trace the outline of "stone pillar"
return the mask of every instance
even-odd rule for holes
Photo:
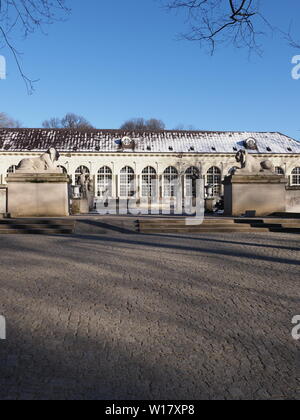
[[[115,191],[116,193],[115,198],[118,199],[119,197],[119,175],[116,174],[115,177]]]
[[[141,199],[141,176],[139,175],[135,175],[135,183],[136,195],[136,199],[139,200]]]
[[[163,175],[161,174],[159,175],[158,176],[158,190],[159,200],[163,200],[164,193],[163,190]]]

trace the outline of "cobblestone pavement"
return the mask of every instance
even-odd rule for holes
[[[300,343],[291,339],[292,317],[300,313],[299,288],[300,239],[298,235],[278,234],[207,234],[193,237],[164,235],[156,236],[115,233],[108,235],[63,237],[0,236],[1,259],[0,278],[1,289],[0,312],[7,319],[7,341],[0,341],[0,399],[270,399],[299,399],[299,357]]]

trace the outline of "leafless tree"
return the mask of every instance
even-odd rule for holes
[[[299,48],[299,43],[295,42],[290,32],[285,32],[279,28],[273,27],[266,16],[261,13],[260,6],[260,0],[163,0],[168,10],[182,10],[186,12],[188,21],[190,25],[190,29],[188,33],[182,35],[183,38],[190,41],[197,41],[201,43],[208,43],[211,53],[213,54],[217,45],[224,43],[230,43],[238,48],[247,47],[250,51],[254,50],[261,54],[261,46],[258,39],[267,31],[277,31],[284,35],[284,37],[289,39],[289,44]]]
[[[0,128],[17,128],[21,126],[20,122],[10,117],[5,113],[4,112],[0,112]]]
[[[123,130],[129,131],[142,130],[156,131],[160,131],[165,129],[165,125],[163,121],[157,119],[151,118],[153,119],[146,120],[143,118],[135,118],[125,122],[120,128]]]
[[[55,117],[53,118],[48,119],[50,120],[45,120],[42,124],[43,127],[48,129],[52,129],[61,128],[61,119]]]
[[[75,129],[82,130],[86,129],[86,130],[95,128],[89,123],[89,121],[82,116],[72,113],[68,113],[62,118],[52,118],[43,122],[43,127],[49,129],[53,128],[54,129],[58,128],[63,129]]]
[[[65,3],[66,0],[0,0],[0,48],[8,48],[11,52],[14,58],[19,71],[25,83],[29,93],[33,92],[33,85],[35,81],[30,79],[24,72],[20,60],[20,54],[15,45],[15,38],[21,35],[26,38],[29,35],[33,33],[38,29],[42,31],[45,25],[48,25],[62,18],[62,14],[65,14],[68,10]]]
[[[185,125],[181,123],[176,126],[175,126],[173,130],[176,131],[196,131],[198,130],[194,127],[196,126],[190,125]]]

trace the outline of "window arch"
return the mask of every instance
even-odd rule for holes
[[[101,168],[100,168],[98,172],[97,179],[97,196],[100,197],[112,197],[112,171],[109,167],[105,166]]]
[[[300,185],[300,167],[298,167],[296,168],[292,171],[292,185]]]
[[[76,169],[75,174],[75,181],[76,185],[80,185],[79,184],[80,177],[82,173],[88,175],[90,174],[90,170],[85,166],[82,165]]]
[[[213,166],[215,167],[211,167],[207,172],[207,184],[212,186],[213,190],[213,196],[217,196],[220,195],[221,191],[221,180],[222,182],[221,170],[217,167]]]
[[[198,168],[196,167],[190,167],[186,170],[185,175],[185,196],[188,197],[196,197],[197,190],[196,185],[197,187],[197,179],[199,179],[200,173]]]
[[[147,166],[142,172],[142,197],[155,197],[157,190],[156,183],[157,175],[156,171],[153,167]]]
[[[285,175],[285,172],[283,168],[281,167],[275,167],[275,173],[279,175]]]
[[[131,167],[127,166],[121,170],[120,175],[120,197],[125,198],[129,198],[134,196],[135,194],[135,175],[134,171]]]
[[[170,166],[165,170],[163,175],[164,185],[164,194],[163,194],[165,198],[174,197],[176,196],[176,190],[178,178],[178,172],[176,168]]]
[[[11,165],[7,170],[7,174],[14,174],[16,172],[17,166],[18,165]]]

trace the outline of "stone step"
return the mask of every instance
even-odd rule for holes
[[[203,225],[203,224],[201,225],[188,225],[177,227],[179,226],[174,226],[172,227],[168,226],[151,228],[145,227],[140,227],[140,230],[143,231],[147,230],[148,231],[156,231],[158,232],[167,230],[170,231],[174,230],[181,231],[189,231],[210,230],[210,231],[222,229],[223,230],[236,230],[240,231],[251,230],[255,229],[252,226],[248,225],[224,225],[220,224],[212,226]]]
[[[184,219],[178,220],[171,220],[167,219],[163,220],[153,220],[145,221],[137,220],[136,225],[137,231],[141,233],[153,234],[166,233],[202,233],[206,232],[216,233],[221,232],[225,233],[242,232],[275,232],[296,233],[300,233],[300,220],[296,219],[279,219],[267,218],[265,219],[205,219],[201,225],[187,225]]]
[[[155,218],[148,220],[143,219],[139,219],[135,222],[142,224],[166,224],[176,225],[185,224],[186,222],[186,218],[174,219],[153,219]],[[225,219],[227,218],[223,218],[207,219],[205,218],[203,223],[212,224],[220,222],[224,224],[231,224],[235,223],[235,220],[231,218]]]
[[[45,220],[41,219],[1,219],[0,221],[0,225],[17,225],[15,224],[30,225],[34,224],[37,225],[42,225],[49,226],[47,225],[55,226],[59,226],[63,225],[68,226],[74,226],[75,221],[71,220],[61,220],[49,219]]]
[[[266,224],[251,224],[251,226],[255,228],[259,228],[264,227],[269,229],[278,228],[287,228],[300,229],[300,225],[298,224],[289,223],[275,224],[270,224],[264,223]]]
[[[141,222],[143,223],[137,223],[137,225],[141,228],[163,228],[167,227],[174,228],[183,228],[187,226],[192,226],[187,224],[186,222],[176,223],[178,224],[172,223],[145,223]],[[227,226],[235,226],[236,224],[232,222],[230,223],[224,223],[221,221],[217,221],[219,222],[211,223],[201,223],[201,226],[220,226],[218,225]],[[194,224],[196,225],[191,225],[194,226],[199,226],[199,224]],[[243,226],[242,224],[238,226]]]
[[[235,219],[235,223],[240,224],[252,224],[250,225],[257,224],[271,224],[269,225],[276,224],[276,225],[281,224],[292,223],[297,225],[300,226],[300,219],[283,219],[285,218],[275,219],[268,218],[266,219]]]
[[[172,226],[168,226],[170,225],[162,226],[141,226],[138,228],[142,231],[147,230],[159,231],[164,230],[171,230],[175,229],[184,231],[188,229],[192,230],[201,229],[221,229],[219,228],[226,229],[245,230],[253,227],[249,225],[236,225],[232,224],[232,225],[217,224],[212,226],[208,226],[203,224],[200,225],[194,225]],[[278,226],[273,226],[276,227]]]
[[[201,228],[192,228],[180,229],[176,228],[172,229],[161,229],[157,230],[153,229],[145,229],[141,231],[140,232],[140,233],[149,234],[166,234],[164,233],[172,234],[176,233],[185,234],[190,234],[213,233],[236,233],[240,232],[243,233],[247,233],[256,231],[258,231],[253,228],[249,227],[243,229],[239,228],[227,227],[221,227],[213,229],[208,227],[205,227]],[[259,232],[267,232],[270,230],[268,229],[259,229]]]
[[[30,226],[49,227],[54,227],[65,226],[72,227],[76,224],[74,223],[63,223],[65,222],[57,223],[39,223],[34,221],[29,223],[30,222],[25,222],[21,220],[19,220],[12,223],[0,223],[0,227],[3,226],[16,226],[20,225],[25,226]]]
[[[0,234],[42,234],[46,235],[67,234],[73,234],[75,229],[75,220],[60,219],[62,220],[56,219],[6,219],[4,220],[0,220]]]
[[[293,218],[300,219],[300,213],[290,213],[284,212],[286,213],[274,213],[272,216],[276,217],[292,219]]]
[[[0,230],[3,229],[10,229],[8,228],[16,229],[14,228],[21,229],[26,229],[30,228],[37,229],[73,229],[74,226],[73,225],[65,224],[50,225],[42,224],[27,224],[17,223],[15,224],[0,224]]]
[[[283,227],[271,228],[268,230],[271,232],[288,233],[295,233],[300,234],[300,228],[298,227],[289,227],[281,226]]]
[[[264,225],[262,224],[274,225],[290,223],[300,226],[300,219],[214,219],[216,220],[210,219],[205,219],[201,225],[211,225],[213,226],[221,224],[224,225],[247,224],[252,225]],[[157,227],[162,226],[160,227],[171,226],[186,226],[186,219],[176,220],[172,220],[166,219],[165,221],[161,220],[151,220],[147,221],[141,220],[135,222],[140,226],[151,227]]]
[[[71,234],[73,234],[73,230],[69,229],[1,229],[0,231],[0,235],[9,234],[31,234],[50,235]]]

